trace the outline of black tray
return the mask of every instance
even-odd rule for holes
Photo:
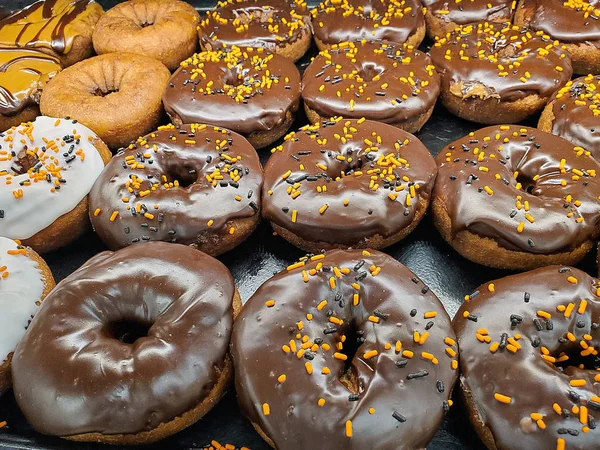
[[[429,215],[406,239],[384,250],[413,271],[436,293],[451,316],[455,315],[465,294],[471,292],[480,284],[510,274],[506,271],[491,269],[470,262],[459,255],[444,241],[434,227]],[[303,252],[274,235],[268,223],[261,223],[252,236],[233,251],[219,258],[231,271],[244,303],[264,281],[302,256]],[[223,400],[199,422],[174,436],[145,448],[178,450],[208,447],[213,439],[223,445],[227,443],[256,450],[271,449],[260,437],[240,411],[232,387]],[[8,425],[0,430],[0,449],[59,449],[86,450],[128,448],[98,444],[78,444],[41,435],[33,431],[18,409],[11,391],[0,398],[0,421],[6,420]],[[428,446],[428,450],[477,450],[486,448],[479,440],[459,402],[455,402],[434,439]],[[439,104],[429,121],[417,135],[434,156],[450,142],[480,127],[476,124],[454,117]],[[92,256],[107,249],[92,231],[69,246],[44,256],[58,283]],[[592,251],[578,266],[589,273],[597,274]],[[18,9],[28,5],[32,0],[1,0],[2,6],[11,9]],[[188,0],[201,11],[213,6],[212,0]],[[317,51],[314,45],[298,64],[302,71]],[[291,129],[296,129],[307,123],[307,119],[301,113]],[[117,0],[96,0],[107,9],[120,1]],[[263,165],[271,153],[266,149],[259,152]],[[536,127],[537,116],[523,124]],[[420,49],[427,50],[432,42],[426,40]]]

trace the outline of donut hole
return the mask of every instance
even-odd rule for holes
[[[179,187],[186,188],[196,183],[198,179],[198,170],[194,167],[187,165],[173,165],[168,167],[165,175],[167,179],[167,182],[173,182],[178,181]]]
[[[93,95],[99,97],[105,97],[111,94],[119,92],[118,88],[106,89],[104,89],[99,86],[97,86],[92,92]]]
[[[521,173],[519,173],[516,179],[517,183],[521,183],[521,189],[529,194],[534,194],[534,190],[536,186],[536,183],[532,178]]]
[[[585,356],[581,355],[582,351],[582,347],[574,347],[572,348],[564,348],[560,349],[553,355],[557,360],[554,365],[558,370],[563,371],[567,370],[569,368],[576,368],[580,370],[584,370],[597,371],[600,367],[600,356],[589,355]],[[560,359],[564,359],[565,355],[569,358],[563,361],[557,361]]]
[[[358,72],[358,76],[363,79],[364,82],[370,82],[375,80],[373,79],[377,79],[384,73],[384,68],[375,64],[370,62],[365,62],[362,66]]]
[[[222,80],[223,84],[228,86],[235,87],[239,86],[243,84],[245,80],[243,75],[234,70],[227,70],[224,74]]]
[[[39,160],[39,159],[36,155],[29,152],[27,147],[25,147],[17,154],[11,166],[11,169],[14,173],[19,175],[27,173],[30,169],[34,167]]]
[[[148,333],[152,325],[152,323],[134,319],[123,319],[121,320],[111,322],[106,325],[106,330],[109,336],[126,344],[134,344],[138,339],[143,338],[148,336]]]
[[[339,380],[351,393],[358,394],[362,391],[355,373],[352,367],[353,360],[359,349],[362,344],[364,331],[359,330],[353,323],[350,329],[345,332],[346,339],[343,343],[343,353],[348,357],[344,362],[344,368]]]

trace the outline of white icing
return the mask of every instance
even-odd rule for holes
[[[12,240],[0,236],[0,364],[5,362],[9,354],[13,352],[25,333],[30,320],[38,308],[35,302],[40,302],[45,287],[42,277],[42,273],[37,262],[25,255],[21,254],[12,255],[8,254],[8,250],[18,250],[18,245]],[[2,276],[8,272],[8,276]]]
[[[63,119],[56,125],[58,118],[38,117],[33,123],[33,128],[29,137],[22,132],[29,127],[23,125],[0,134],[0,236],[21,240],[29,238],[49,226],[58,218],[74,209],[80,201],[86,197],[104,167],[103,160],[89,138],[97,137],[90,129],[78,123]],[[35,181],[35,175],[32,170],[20,175],[13,168],[18,162],[14,155],[19,155],[22,150],[33,150],[44,163],[37,173],[43,179]],[[60,172],[52,174],[50,184],[45,177],[51,163],[61,168]],[[80,135],[79,144],[63,142],[63,137]],[[55,141],[58,151],[47,149],[44,154],[42,147],[47,147],[50,141]],[[52,192],[58,177],[67,182],[60,183],[60,188]],[[15,192],[22,191],[22,197],[16,199]],[[75,144],[71,154],[64,156],[70,149]],[[30,185],[19,185],[30,181]],[[85,154],[82,162],[80,154]],[[73,155],[77,156],[70,160]]]

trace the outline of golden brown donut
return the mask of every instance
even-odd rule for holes
[[[55,287],[55,281],[49,268],[43,259],[32,249],[10,239],[0,236],[0,308],[3,312],[0,316],[0,397],[12,386],[11,367],[12,356],[16,346],[25,333],[31,319],[46,296]]]
[[[162,95],[170,75],[168,69],[160,62],[150,57],[128,53],[110,53],[89,59],[65,70],[53,79],[45,88],[40,101],[40,109],[43,114],[55,117],[72,117],[93,130],[111,148],[123,147],[156,127],[162,112]]]
[[[119,4],[106,12],[99,21],[93,35],[94,50],[99,54],[118,52],[130,52],[151,57],[160,61],[171,70],[177,69],[180,62],[191,56],[195,51],[198,45],[197,27],[199,20],[199,13],[189,4],[179,0],[131,0]]]

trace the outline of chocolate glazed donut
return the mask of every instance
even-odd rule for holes
[[[261,188],[263,180],[261,163],[254,149],[241,135],[218,127],[194,124],[178,127],[168,125],[138,140],[113,158],[94,185],[90,194],[90,218],[95,231],[112,250],[136,243],[159,240],[186,244],[212,255],[218,255],[235,247],[250,235],[260,221]]]
[[[234,316],[242,305],[230,273],[219,261],[186,246],[157,242],[97,255],[60,283],[45,300],[15,352],[13,359],[14,392],[18,403],[31,425],[39,432],[74,440],[122,444],[142,444],[157,441],[190,425],[208,412],[224,393],[232,370],[227,350]]]
[[[436,432],[451,403],[449,398],[457,377],[457,348],[449,317],[435,295],[410,270],[387,255],[374,251],[335,251],[302,259],[263,284],[245,306],[234,326],[232,349],[236,373],[236,388],[241,407],[263,438],[273,447],[283,450],[317,449],[364,450],[424,449]]]
[[[488,127],[472,133],[452,143],[441,151],[437,158],[439,168],[432,203],[435,224],[445,239],[461,254],[472,261],[492,267],[511,269],[527,269],[558,263],[575,264],[592,248],[600,233],[600,164],[581,148],[553,135],[531,128],[505,125],[498,127]]]
[[[600,415],[600,365],[597,350],[600,344],[600,282],[578,269],[556,266],[550,266],[529,272],[496,280],[482,286],[468,296],[453,321],[459,345],[461,366],[460,386],[468,407],[471,421],[487,447],[493,450],[539,449],[576,450],[590,450],[598,448],[600,429],[596,427]]]

